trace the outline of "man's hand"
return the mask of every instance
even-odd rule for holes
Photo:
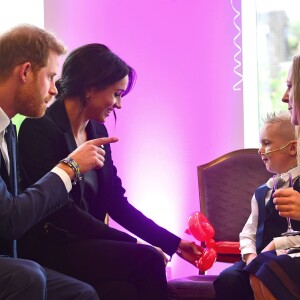
[[[80,169],[80,173],[83,174],[93,169],[98,169],[103,167],[105,159],[105,151],[100,147],[105,144],[117,142],[119,138],[113,137],[108,137],[106,138],[100,138],[91,140],[84,143],[71,153],[69,155],[78,165]],[[74,177],[74,173],[71,168],[61,163],[57,165],[68,173],[72,180]]]

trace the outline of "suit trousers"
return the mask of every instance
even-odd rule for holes
[[[249,273],[244,271],[243,270],[246,265],[242,260],[235,263],[231,266],[222,271],[214,282],[214,286],[216,293],[216,300],[247,300],[254,299],[254,297],[250,283],[249,278]]]
[[[96,292],[90,285],[65,275],[57,273],[58,272],[46,268],[42,268],[40,265],[32,261],[28,260],[6,257],[0,257],[0,300],[8,299],[13,300],[22,300],[27,299],[42,300],[46,299],[51,300],[100,300]]]
[[[53,241],[45,239],[43,242],[33,246],[27,254],[35,252],[35,256],[30,258],[37,261],[41,264],[55,270],[91,284],[97,291],[101,300],[122,300],[126,299],[135,300],[164,300],[168,299],[166,274],[165,273],[165,263],[162,254],[152,246],[127,242],[96,239],[80,239],[71,241]]]

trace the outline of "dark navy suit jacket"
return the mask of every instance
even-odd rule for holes
[[[9,191],[6,184],[0,176],[0,254],[11,255],[13,254],[9,252],[11,244],[10,241],[19,237],[34,225],[47,216],[69,202],[68,194],[64,184],[60,178],[55,173],[48,173],[36,183],[25,191],[14,198]]]

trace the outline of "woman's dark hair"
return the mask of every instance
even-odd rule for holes
[[[74,50],[69,54],[64,63],[62,69],[61,78],[55,83],[58,91],[57,99],[61,100],[67,97],[80,97],[82,104],[86,104],[86,91],[91,88],[102,90],[121,80],[128,75],[129,80],[126,90],[122,96],[125,96],[132,88],[135,82],[136,74],[134,70],[115,54],[106,46],[101,44],[94,43],[82,46]]]

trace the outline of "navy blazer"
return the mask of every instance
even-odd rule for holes
[[[83,195],[85,184],[84,179],[72,189],[70,195],[76,205],[76,210],[86,210],[86,205],[88,201],[88,212],[99,221],[103,221],[107,213],[118,223],[132,233],[153,245],[162,248],[163,251],[170,255],[174,254],[180,242],[180,238],[161,227],[143,214],[128,202],[127,198],[124,196],[125,192],[120,179],[117,175],[117,170],[112,161],[110,145],[103,145],[106,153],[104,166],[100,169],[96,171],[98,183],[98,195],[92,199],[84,199]],[[76,148],[76,144],[65,108],[63,101],[55,101],[47,110],[45,116],[39,119],[25,119],[20,128],[18,142],[21,170],[21,186],[26,187],[49,171],[58,161],[64,158]],[[87,125],[87,133],[88,139],[91,139],[108,136],[106,128],[103,124],[91,120]],[[60,222],[68,222],[68,226],[72,223],[73,228],[67,228],[77,233],[86,234],[87,228],[83,228],[72,214],[68,215],[69,221],[61,212]],[[65,224],[59,223],[60,227]],[[74,222],[70,221],[74,218]]]
[[[13,255],[11,252],[11,243],[10,241],[19,237],[35,224],[64,205],[69,202],[68,193],[62,180],[55,173],[48,173],[36,183],[25,191],[14,198],[7,188],[6,184],[0,176],[0,254]]]

